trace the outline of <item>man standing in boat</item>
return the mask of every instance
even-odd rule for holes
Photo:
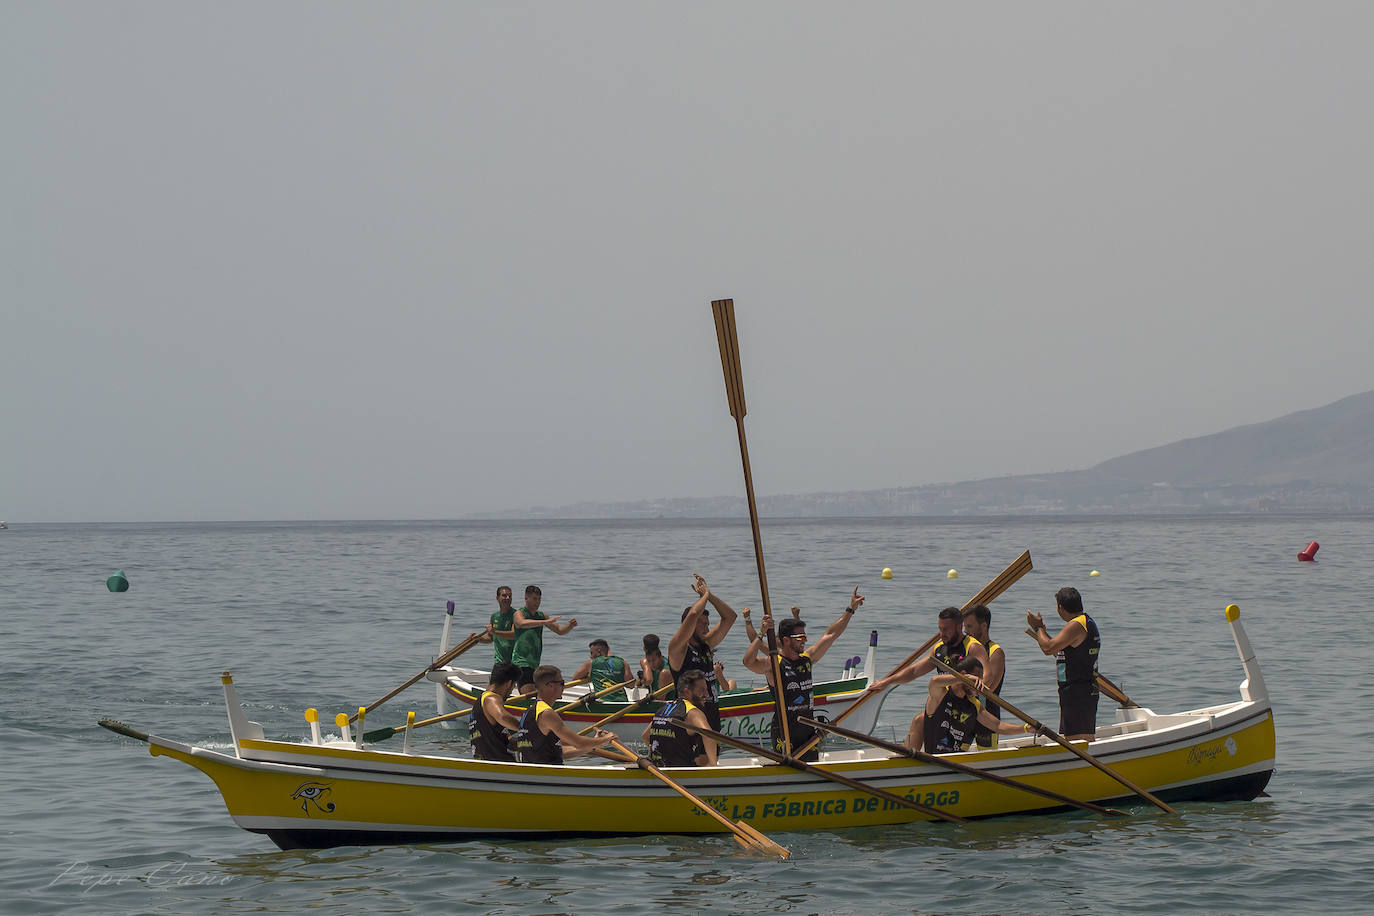
[[[493,643],[494,651],[493,666],[503,662],[511,662],[517,633],[515,627],[512,605],[513,590],[508,586],[501,586],[497,590],[498,611],[493,613],[479,641]]]
[[[737,618],[736,612],[727,604],[714,595],[700,575],[694,574],[693,590],[699,595],[698,600],[684,610],[679,628],[669,641],[667,661],[673,683],[677,683],[685,671],[700,670],[708,682],[710,699],[701,707],[713,729],[720,730],[721,720],[716,699],[720,692],[715,676],[713,652],[725,637]],[[719,622],[711,628],[706,606],[709,602],[719,614]]]
[[[766,614],[762,621],[762,633],[751,642],[741,663],[750,670],[765,675],[774,694],[781,696],[787,719],[787,734],[793,750],[805,744],[816,734],[815,729],[799,723],[799,717],[813,717],[813,665],[820,660],[847,627],[850,620],[865,600],[856,587],[845,609],[810,650],[806,650],[805,622],[797,618],[784,619],[777,629],[781,684],[775,683],[773,668],[765,642],[766,634],[773,624],[770,616]],[[770,728],[773,749],[784,753],[782,725],[775,710]],[[807,761],[819,760],[819,744],[800,759]]]
[[[540,666],[533,674],[536,696],[519,720],[514,740],[518,761],[528,763],[562,764],[565,759],[585,754],[609,744],[615,737],[614,733],[598,728],[594,734],[585,736],[577,734],[568,727],[552,704],[562,697],[565,682],[559,669],[553,666]]]
[[[519,685],[522,692],[528,692],[533,685],[533,672],[541,665],[543,632],[546,627],[561,636],[566,635],[578,624],[576,618],[571,618],[565,623],[560,623],[558,615],[551,617],[539,610],[543,593],[537,585],[529,585],[525,591],[525,605],[514,613],[514,625],[517,632],[511,660],[521,669]]]
[[[1097,624],[1084,612],[1081,595],[1075,587],[1065,587],[1055,593],[1056,611],[1066,624],[1053,638],[1049,636],[1042,615],[1027,611],[1026,619],[1043,654],[1056,656],[1058,689],[1061,714],[1059,732],[1070,740],[1094,740],[1099,692],[1096,682],[1101,642]]]
[[[932,656],[956,668],[966,657],[977,661],[981,670],[987,670],[990,666],[986,649],[978,640],[963,632],[961,628],[962,613],[958,607],[945,607],[938,615],[939,638],[930,652],[910,665],[875,682],[870,689],[877,691],[899,684],[908,683],[934,670],[935,666]]]
[[[709,723],[700,706],[710,695],[705,677],[699,670],[684,672],[677,685],[678,698],[663,705],[642,734],[642,740],[649,748],[649,760],[658,767],[715,766],[717,761],[717,746],[713,739],[687,730],[682,726],[709,727]]]
[[[990,636],[991,611],[985,604],[977,604],[963,611],[962,623],[965,635],[978,641],[985,649],[989,660],[987,667],[983,669],[983,681],[988,690],[1000,695],[1005,681],[1005,651]],[[977,745],[982,748],[996,748],[998,743],[998,732],[980,723],[976,728],[975,736]],[[1000,721],[1001,709],[995,703],[986,705],[986,712]]]
[[[583,663],[574,674],[574,680],[590,678],[595,692],[629,680],[627,663],[622,657],[610,655],[608,641],[599,638],[589,643],[589,660]],[[627,702],[625,691],[621,689],[602,697],[603,702]]]
[[[509,661],[495,663],[491,671],[488,688],[482,692],[478,703],[473,706],[468,720],[469,738],[473,754],[476,759],[514,762],[516,758],[510,751],[506,729],[514,730],[519,727],[519,721],[504,705],[514,689],[519,676],[519,668]]]

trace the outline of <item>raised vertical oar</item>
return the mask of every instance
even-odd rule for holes
[[[371,712],[384,703],[425,677],[429,672],[440,668],[478,643],[481,637],[479,633],[472,633],[457,645],[445,652],[431,664],[387,694],[365,707],[360,707],[359,713],[364,715]],[[356,721],[360,716],[356,714],[348,718],[350,722]]]
[[[746,414],[739,350],[732,298],[712,301],[729,409],[736,422],[758,574],[765,615],[771,617],[771,607],[761,542],[758,512],[755,499],[743,420]],[[770,642],[770,653],[773,657],[775,688],[773,692],[775,711],[786,733],[786,712],[783,700],[781,680],[777,673],[776,642]]]
[[[1144,799],[1170,814],[1178,814],[1176,810],[1163,801],[1101,762],[1087,752],[1068,741],[1061,735],[1019,709],[990,690],[978,688],[973,681],[940,659],[934,658],[935,666],[945,673],[952,674],[960,680],[967,689],[976,691],[986,698],[1019,718],[1038,732],[1043,734]]]
[[[790,856],[790,852],[755,829],[741,822],[733,822],[666,774],[646,758],[629,750],[619,740],[611,740],[611,746],[632,759],[638,766],[657,778],[676,792],[695,804],[698,809],[710,816],[727,828],[735,837],[737,842],[744,848],[769,854],[785,859]]]
[[[978,604],[986,604],[1002,594],[1012,585],[1032,569],[1032,562],[1028,549],[964,605],[963,610]],[[940,637],[938,633],[916,650],[889,673],[889,677],[921,658],[927,653]],[[832,722],[837,725],[841,723],[862,704],[876,695],[877,691],[870,686],[867,691],[858,698]],[[802,756],[821,740],[821,736],[817,735],[797,752],[797,756]]]

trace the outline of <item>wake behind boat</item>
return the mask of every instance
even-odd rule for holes
[[[262,726],[247,719],[229,674],[222,677],[232,739],[233,754],[171,741],[102,719],[101,726],[148,743],[152,756],[168,756],[201,770],[215,782],[235,823],[289,848],[511,835],[526,837],[722,832],[718,814],[758,830],[836,829],[929,821],[932,816],[815,775],[754,757],[725,758],[717,767],[668,769],[667,773],[713,810],[689,803],[668,785],[633,764],[564,765],[491,762],[377,749],[361,741],[300,743],[265,739]],[[1237,701],[1164,715],[1142,707],[1125,707],[1085,745],[1094,758],[1158,796],[1171,801],[1253,799],[1265,789],[1275,765],[1275,732],[1268,692],[1234,604],[1226,614],[1246,675]],[[823,752],[818,764],[825,770],[963,819],[1052,811],[1062,806],[1024,790],[872,749]],[[1004,741],[998,749],[949,754],[946,759],[1081,800],[1102,803],[1131,798],[1121,784],[1060,747],[1027,736]]]

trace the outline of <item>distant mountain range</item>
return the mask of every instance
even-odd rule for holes
[[[759,514],[768,517],[952,516],[965,515],[1251,512],[1374,512],[1374,390],[1321,407],[1117,457],[1084,470],[876,490],[769,496],[759,498]],[[742,495],[539,507],[485,514],[480,518],[711,518],[747,516],[747,503]]]

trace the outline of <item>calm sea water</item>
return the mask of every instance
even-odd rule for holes
[[[873,830],[776,834],[794,855],[783,864],[746,857],[724,836],[468,842],[287,852],[233,825],[214,786],[199,773],[95,726],[102,715],[185,742],[227,746],[218,672],[229,668],[252,715],[272,737],[300,737],[308,705],[329,714],[370,702],[424,666],[436,652],[446,599],[458,602],[454,642],[487,619],[497,585],[541,584],[547,611],[580,619],[571,637],[546,637],[545,659],[572,667],[596,635],[630,658],[646,631],[667,635],[690,598],[690,573],[699,571],[727,602],[761,606],[747,522],[334,523],[14,526],[0,533],[0,748],[2,752],[4,913],[226,911],[632,913],[699,910],[746,913],[1318,911],[1364,907],[1374,889],[1369,656],[1374,643],[1374,518],[1179,518],[764,521],[764,544],[774,605],[799,604],[813,626],[831,622],[856,584],[870,599],[822,668],[864,651],[870,627],[880,630],[879,668],[887,669],[930,634],[939,607],[962,603],[1028,547],[1037,568],[994,604],[993,631],[1009,650],[1008,698],[1045,721],[1057,721],[1052,666],[1020,631],[1026,607],[1052,614],[1054,589],[1076,584],[1104,634],[1102,669],[1139,702],[1163,712],[1230,700],[1242,675],[1222,608],[1238,603],[1274,697],[1280,750],[1269,798],[1250,803],[1183,804],[1181,819],[1136,806],[1128,819],[1108,821],[1080,814],[998,819],[963,827],[915,825]],[[378,724],[433,711],[433,690],[423,686],[391,702]],[[885,705],[883,721],[901,729],[919,697],[907,686]],[[738,677],[745,636],[732,632],[720,654]],[[457,732],[433,731],[427,746],[463,752]],[[108,593],[103,579],[122,567],[132,583],[127,594]],[[1294,558],[1313,537],[1323,544],[1315,565]]]

